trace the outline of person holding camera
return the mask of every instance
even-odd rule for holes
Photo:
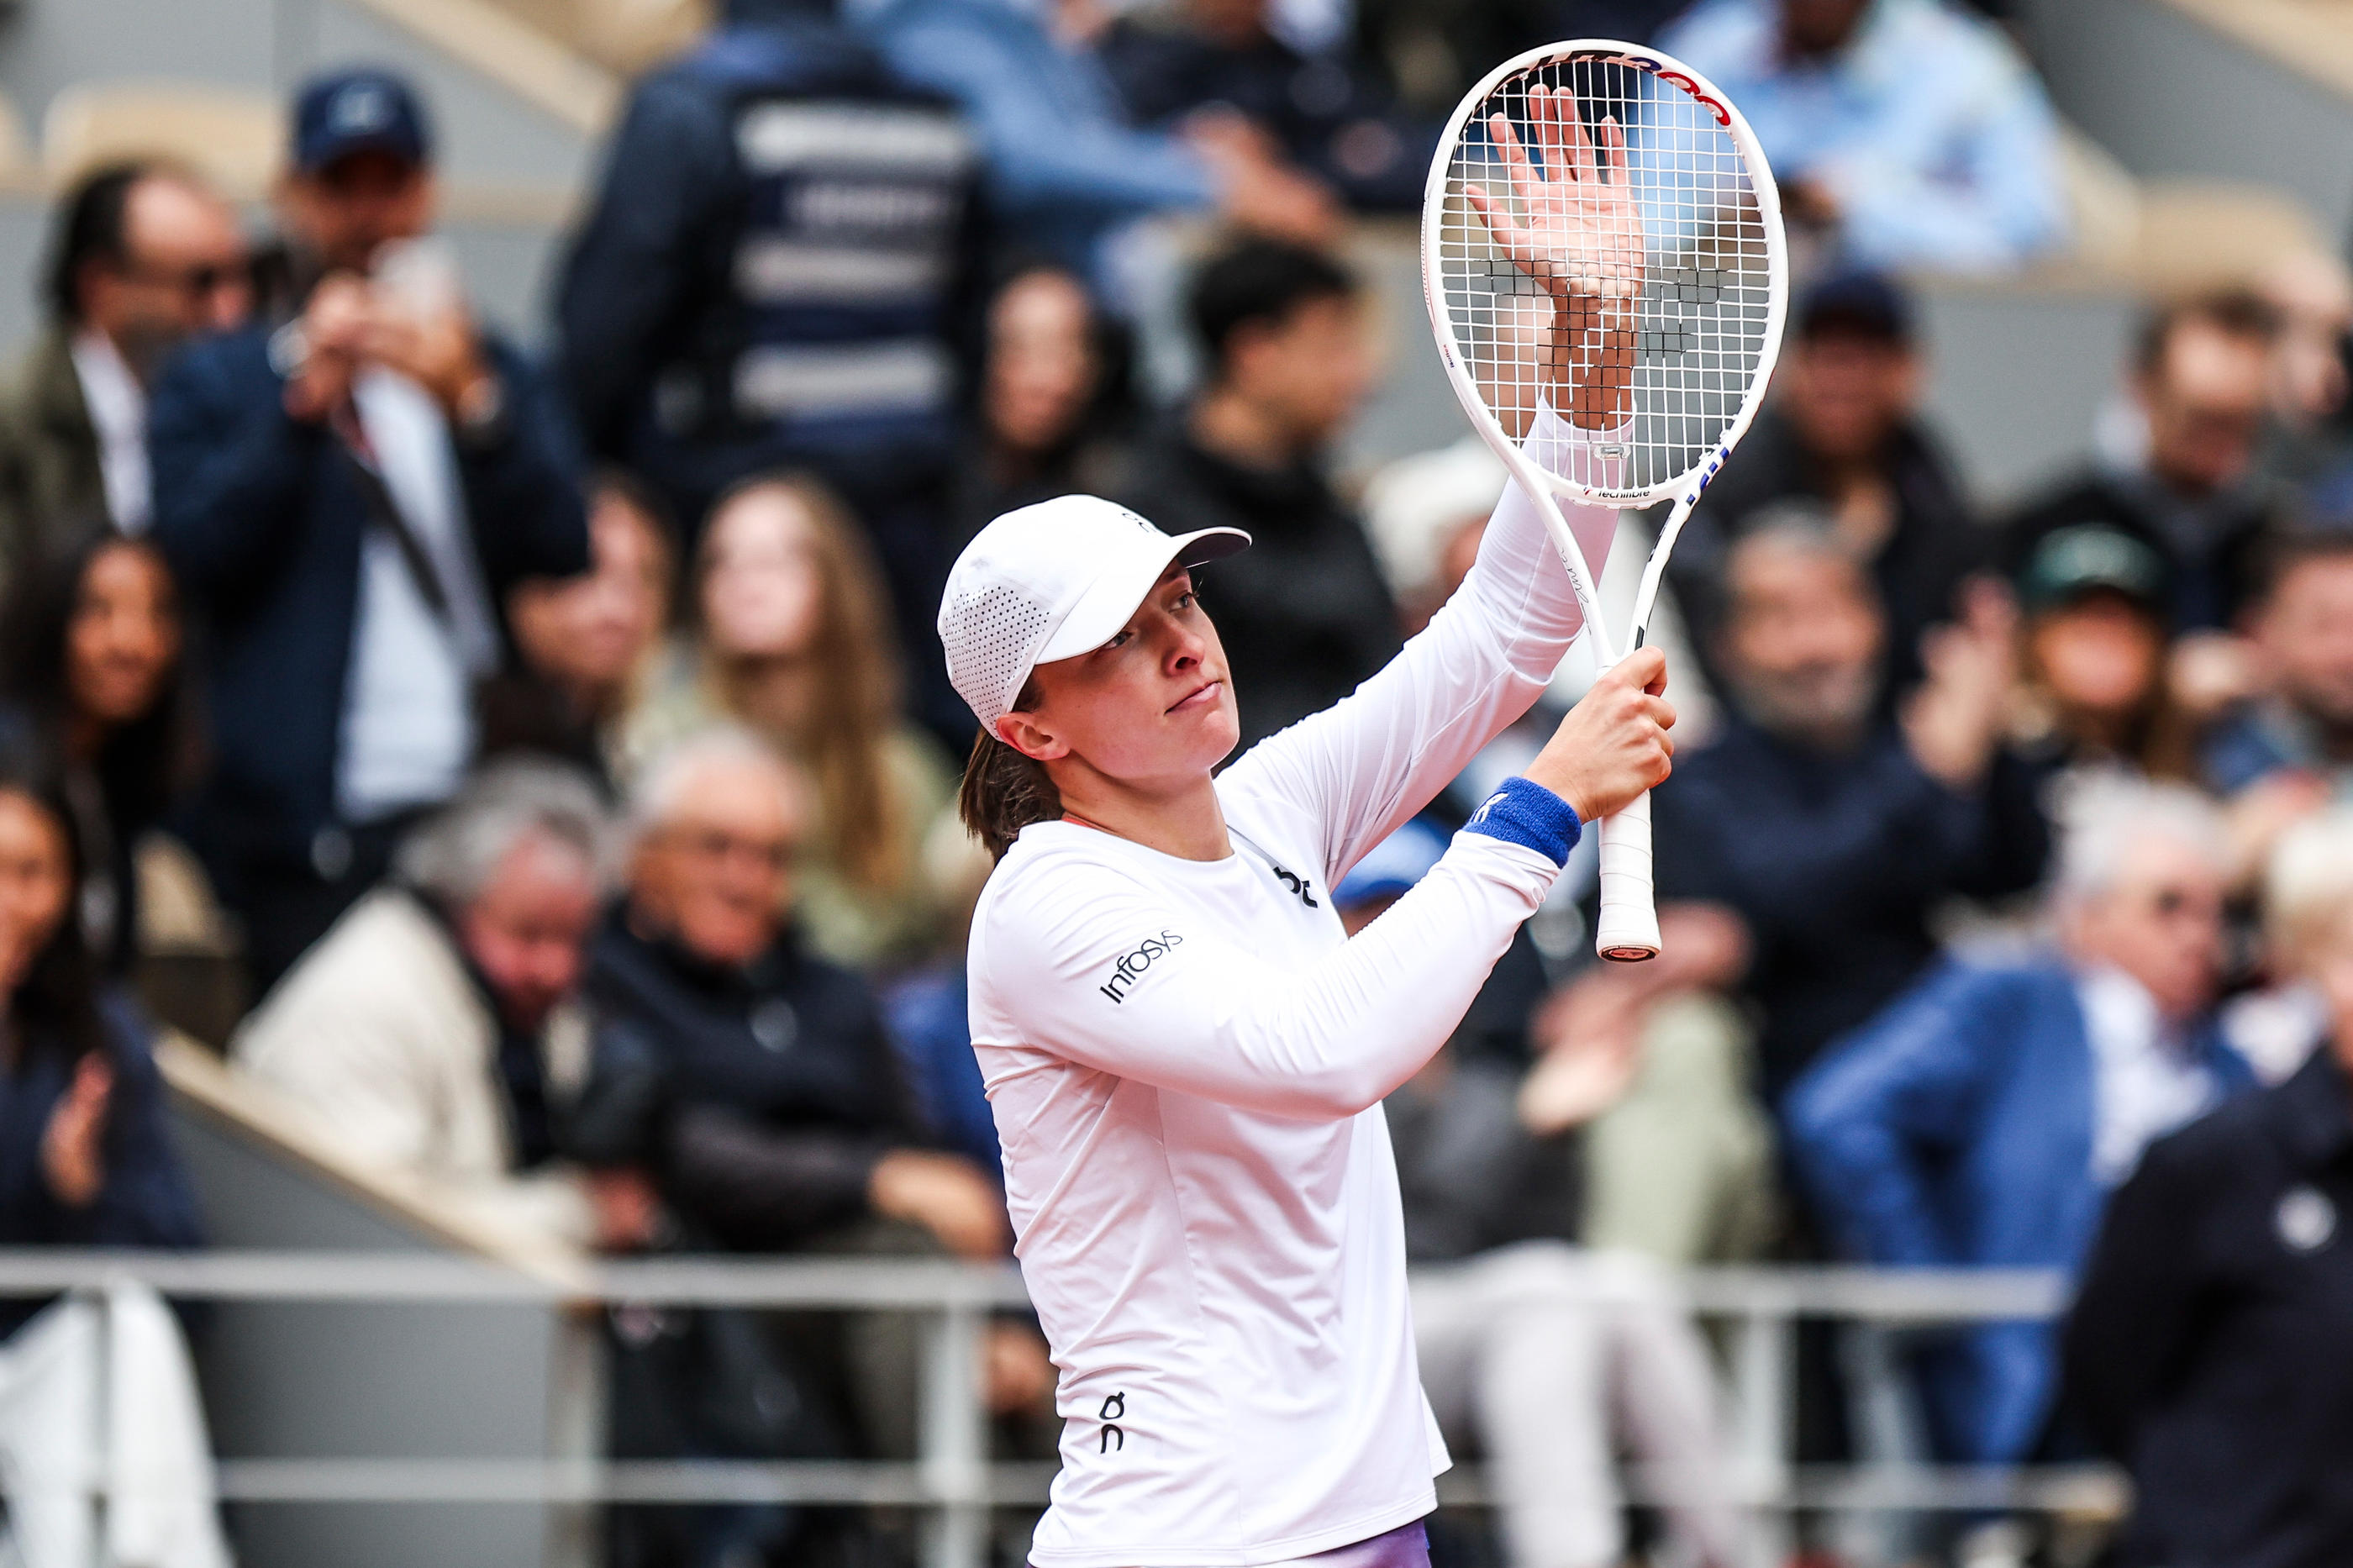
[[[264,319],[253,328],[198,343],[173,363],[156,389],[150,421],[156,534],[208,637],[212,775],[196,804],[192,837],[224,901],[243,919],[254,989],[263,991],[380,876],[403,829],[453,795],[475,751],[470,688],[506,661],[511,643],[501,605],[518,581],[579,574],[590,563],[576,461],[557,407],[528,364],[469,312],[453,259],[430,235],[435,202],[429,124],[411,86],[383,70],[341,70],[311,80],[294,101],[289,172],[276,194],[284,243],[259,269]]]

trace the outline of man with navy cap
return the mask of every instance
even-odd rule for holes
[[[434,216],[431,125],[409,84],[381,69],[342,69],[313,79],[297,94],[287,173],[276,195],[283,242],[263,271],[263,322],[196,346],[157,385],[150,423],[158,538],[193,609],[207,622],[213,772],[196,805],[192,836],[225,900],[243,918],[256,988],[266,986],[380,876],[401,829],[452,795],[473,755],[472,685],[509,657],[502,601],[516,581],[585,571],[588,549],[573,452],[556,407],[525,362],[472,319],[450,256],[428,237]]]

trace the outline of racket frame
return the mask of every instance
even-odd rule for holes
[[[1642,646],[1668,557],[1694,505],[1755,419],[1778,360],[1789,302],[1786,236],[1777,182],[1752,130],[1736,107],[1699,71],[1659,51],[1618,40],[1584,38],[1540,46],[1501,63],[1472,88],[1456,106],[1433,154],[1424,193],[1421,240],[1425,302],[1448,379],[1472,426],[1533,500],[1568,574],[1602,669],[1613,667],[1622,656],[1600,613],[1599,584],[1561,510],[1562,500],[1628,510],[1671,500],[1675,503],[1645,563],[1627,634],[1627,652]],[[1737,410],[1708,457],[1672,479],[1646,488],[1600,487],[1552,472],[1504,430],[1460,350],[1447,308],[1442,250],[1453,164],[1468,122],[1504,82],[1525,70],[1576,58],[1639,70],[1697,100],[1728,133],[1746,167],[1766,246],[1767,307],[1759,359]],[[1651,866],[1651,799],[1647,793],[1599,824],[1601,900],[1595,943],[1603,959],[1632,963],[1656,956],[1660,949]]]

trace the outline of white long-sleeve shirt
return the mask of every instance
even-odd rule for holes
[[[1345,939],[1328,891],[1358,858],[1420,808],[1541,691],[1580,623],[1576,599],[1535,507],[1514,489],[1498,507],[1466,585],[1388,668],[1337,706],[1260,743],[1219,778],[1216,788],[1238,853],[1217,862],[1187,861],[1066,820],[1029,826],[996,869],[979,901],[969,955],[972,1032],[1000,1132],[1018,1256],[1060,1372],[1062,1463],[1030,1554],[1039,1568],[1239,1568],[1282,1563],[1377,1535],[1430,1512],[1447,1455],[1420,1391],[1409,1314],[1398,1188],[1380,1101],[1441,1047],[1557,869],[1544,853],[1466,832],[1421,883],[1353,940]],[[1597,570],[1617,520],[1598,508],[1569,515]],[[1558,459],[1588,461],[1584,440],[1546,416]]]

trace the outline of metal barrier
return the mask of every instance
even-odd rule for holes
[[[977,1568],[986,1559],[990,1509],[1044,1504],[1053,1466],[988,1462],[980,1373],[981,1337],[991,1311],[1027,1305],[1018,1270],[924,1259],[687,1258],[599,1261],[570,1279],[550,1279],[457,1257],[314,1251],[160,1253],[0,1248],[0,1298],[22,1298],[140,1280],[170,1298],[282,1302],[533,1302],[586,1309],[597,1303],[910,1312],[925,1316],[915,1462],[574,1462],[520,1459],[321,1458],[223,1459],[216,1468],[219,1495],[238,1502],[597,1503],[831,1503],[902,1506],[923,1511],[926,1568]],[[1732,1500],[1758,1513],[1757,1561],[1774,1561],[1793,1510],[2042,1510],[2115,1515],[2126,1502],[2122,1479],[2108,1468],[1799,1467],[1793,1463],[1795,1329],[1801,1317],[1903,1326],[2049,1318],[2064,1308],[2067,1282],[2054,1272],[1720,1267],[1683,1272],[1676,1291],[1694,1313],[1732,1325],[1726,1348],[1736,1430]],[[1478,1474],[1459,1469],[1440,1480],[1441,1505],[1487,1502]],[[1636,1501],[1672,1500],[1675,1478],[1634,1472],[1626,1489]]]

